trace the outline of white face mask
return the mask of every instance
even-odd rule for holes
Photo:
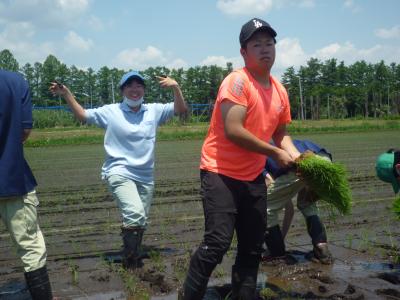
[[[136,100],[132,100],[124,96],[123,101],[124,102],[130,107],[133,108],[140,106],[143,102],[144,100],[142,96],[140,99]]]

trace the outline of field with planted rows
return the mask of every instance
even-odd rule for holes
[[[47,243],[49,272],[54,295],[64,299],[176,299],[176,289],[182,284],[192,251],[201,242],[203,230],[203,213],[199,193],[199,160],[202,140],[161,141],[156,144],[156,178],[155,195],[150,218],[151,223],[144,237],[144,247],[148,254],[143,268],[133,273],[126,272],[119,263],[108,263],[104,258],[109,255],[117,255],[121,248],[120,221],[117,207],[100,178],[100,170],[104,155],[102,145],[80,145],[28,148],[25,153],[39,184],[37,190],[40,202],[39,221]],[[390,210],[394,196],[390,185],[379,181],[375,176],[375,160],[377,155],[391,147],[400,147],[400,133],[393,131],[306,134],[294,138],[311,139],[333,152],[334,161],[343,163],[347,167],[354,200],[352,214],[345,216],[334,215],[321,204],[321,217],[326,227],[331,251],[336,259],[332,266],[325,266],[306,260],[305,255],[312,247],[301,212],[297,211],[287,238],[287,247],[296,259],[295,263],[263,264],[259,272],[259,290],[275,293],[273,300],[286,297],[299,299],[308,298],[346,299],[398,299],[400,292],[399,262],[400,258],[400,223]],[[4,226],[0,224],[0,299],[22,299],[27,296],[21,267]],[[209,284],[208,299],[219,299],[217,293],[222,294],[230,280],[230,267],[235,255],[235,241],[221,265],[216,268]]]

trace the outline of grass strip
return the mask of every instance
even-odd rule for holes
[[[80,126],[60,127],[41,129],[34,129],[31,136],[25,144],[26,147],[55,146],[66,145],[89,144],[103,144],[104,130],[90,126],[82,125]],[[335,120],[321,120],[319,121],[295,121],[287,127],[290,134],[302,135],[300,134],[321,133],[352,132],[360,132],[382,130],[400,130],[400,120],[373,120],[369,121],[351,120],[345,120],[341,121]],[[209,123],[194,123],[196,124],[174,125],[169,124],[159,128],[157,132],[157,140],[200,140],[205,138],[208,129]]]

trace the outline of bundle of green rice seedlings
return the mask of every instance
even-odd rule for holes
[[[393,203],[392,210],[396,215],[397,219],[400,219],[400,195],[396,197]]]
[[[316,194],[318,199],[326,201],[330,205],[337,209],[341,214],[347,214],[351,212],[352,198],[351,191],[347,177],[347,172],[343,164],[331,162],[312,153],[307,151],[300,156],[296,161],[297,171],[306,182],[307,186]]]

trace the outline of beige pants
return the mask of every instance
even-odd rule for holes
[[[267,187],[267,228],[280,224],[279,221],[279,214],[290,200],[291,201],[297,194],[297,206],[304,216],[306,218],[310,216],[318,214],[318,209],[315,201],[310,201],[313,196],[307,188],[305,182],[296,176],[295,172],[290,172],[279,177]],[[322,154],[318,154],[317,157],[330,162],[330,157]]]
[[[268,186],[267,193],[267,228],[280,224],[279,219],[279,214],[290,200],[291,201],[297,194],[297,206],[306,219],[309,216],[318,214],[318,210],[315,202],[310,203],[308,200],[309,198],[309,193],[306,188],[305,183],[296,176],[294,172],[289,172],[289,173],[281,176]]]
[[[0,197],[0,216],[10,234],[16,248],[17,255],[22,261],[25,272],[33,271],[42,267],[46,264],[46,258],[47,254],[43,236],[37,221],[37,207],[39,203],[35,190],[25,195],[17,197]]]

